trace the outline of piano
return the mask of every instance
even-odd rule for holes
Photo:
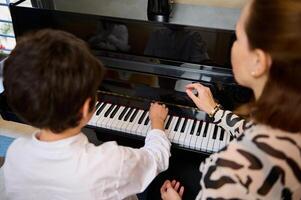
[[[185,84],[199,82],[211,88],[214,97],[225,109],[236,110],[253,99],[251,91],[238,85],[233,77],[230,60],[231,47],[235,37],[234,31],[194,26],[182,24],[153,22],[142,20],[104,16],[97,12],[96,8],[88,5],[82,1],[86,6],[82,9],[71,1],[53,1],[21,0],[10,4],[10,8],[16,39],[28,32],[44,28],[58,29],[70,32],[87,42],[93,53],[107,68],[107,72],[98,92],[98,101],[92,118],[86,128],[95,131],[99,139],[103,141],[115,140],[120,144],[135,147],[142,147],[145,136],[150,128],[148,113],[150,103],[156,101],[166,104],[169,109],[169,113],[165,123],[166,132],[172,143],[172,156],[169,169],[167,174],[180,180],[188,188],[185,193],[185,198],[190,199],[196,196],[198,189],[198,165],[209,155],[225,147],[234,138],[227,131],[211,122],[210,118],[203,112],[197,109],[194,104],[185,93]],[[11,110],[5,100],[5,90],[0,97],[0,112],[3,119],[22,122]],[[159,192],[158,186],[153,186],[149,191]]]

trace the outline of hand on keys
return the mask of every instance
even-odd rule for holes
[[[168,113],[168,109],[164,104],[160,105],[160,104],[156,102],[157,103],[151,103],[149,114],[149,116],[151,121],[151,125],[152,129],[159,129],[164,130],[164,123]]]
[[[209,87],[204,86],[199,83],[192,83],[194,84],[190,84],[186,85],[186,92],[188,96],[192,99],[195,104],[199,109],[204,111],[209,114],[215,108],[216,104],[216,103],[211,92]],[[194,91],[198,92],[197,93],[197,95],[194,94]]]

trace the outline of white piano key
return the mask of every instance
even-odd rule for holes
[[[88,125],[92,125],[95,126],[98,118],[98,115],[96,115],[97,111],[97,110],[105,103],[101,102],[97,109],[96,109],[88,123]],[[96,105],[98,103],[97,101]]]
[[[140,109],[136,108],[131,115],[128,120],[128,123],[125,129],[125,132],[130,133],[131,133],[131,130],[134,124],[135,119],[137,118],[137,113],[138,115],[139,110]],[[132,122],[130,121],[131,119],[134,115],[135,115],[135,116]]]
[[[118,105],[114,105],[110,112],[107,116],[108,117],[103,116],[103,119],[101,123],[101,127],[106,128],[107,128],[107,124],[109,123],[110,119],[110,115],[117,106]]]
[[[119,114],[122,107],[120,105],[119,107],[117,106],[116,106],[113,111],[112,111],[108,117],[109,118],[107,122],[106,121],[106,126],[104,126],[108,129],[113,129],[113,128],[112,126],[116,119],[118,115]],[[118,107],[118,109],[115,114],[114,117],[110,118],[112,117],[110,117],[112,113],[113,113],[116,108],[117,110],[117,107]]]
[[[102,111],[98,116],[98,118],[96,124],[97,127],[102,127],[101,124],[102,126],[102,122],[104,119],[104,115],[105,113],[109,108],[112,104],[108,103],[107,104]]]
[[[124,106],[120,106],[119,110],[117,112],[113,118],[110,124],[108,124],[108,128],[115,130],[116,130],[116,125],[118,122],[118,118],[122,112],[125,108]]]
[[[128,128],[129,132],[129,133],[134,134],[136,134],[136,132],[138,125],[138,121],[141,116],[143,112],[143,110],[138,110],[138,112],[135,118],[131,124],[130,124]]]
[[[183,134],[185,135],[183,136],[182,134],[180,138],[180,143],[182,143],[184,147],[185,147],[189,148],[191,137],[192,139],[192,135],[190,133],[193,123],[193,120],[191,119],[190,118],[187,122],[186,128]]]
[[[120,120],[118,119],[115,128],[116,126],[116,130],[121,131],[121,127],[123,126],[124,122],[124,120],[123,120],[127,114],[130,110],[130,108],[129,107],[125,107],[125,109],[128,109],[126,111]]]
[[[174,140],[175,134],[174,129],[179,118],[180,117],[176,117],[174,116],[172,120],[172,124],[171,125],[173,126],[170,126],[169,134],[169,138],[171,142],[172,142],[176,141]]]
[[[206,122],[202,121],[200,121],[200,125],[201,127],[199,135],[197,141],[196,146],[196,150],[199,150],[206,151],[207,143],[206,137],[203,137],[204,132],[205,130]]]
[[[180,121],[177,131],[175,131],[174,142],[178,144],[180,144],[179,141],[180,136],[182,133],[181,134],[181,129],[184,123],[185,119],[186,118],[181,118]]]
[[[213,152],[214,141],[213,136],[214,131],[215,127],[215,124],[209,123],[209,126],[208,131],[209,135],[207,149],[209,152]]]
[[[144,125],[145,120],[146,120],[149,115],[149,111],[148,110],[142,122],[139,126],[137,130],[138,135],[143,135],[147,133],[144,133],[146,125]]]
[[[128,116],[128,117],[126,121],[123,121],[123,123],[121,127],[121,131],[127,132],[126,131],[126,129],[130,122],[129,122],[131,117],[134,113],[136,109],[133,108],[131,111],[131,112]]]
[[[201,149],[201,150],[209,152],[208,151],[207,147],[208,145],[210,133],[210,130],[211,126],[209,126],[209,122],[207,125],[207,122],[203,122],[203,125],[201,135],[203,138]],[[204,133],[205,131],[206,133],[205,132],[206,137],[203,137]],[[206,125],[208,126],[207,130],[205,130]]]
[[[220,140],[220,145],[219,149],[220,149],[224,148],[227,144],[227,140],[228,136],[227,137],[228,134],[225,130],[224,132],[224,136],[222,140]],[[221,131],[222,133],[222,128]]]
[[[199,137],[199,136],[196,135],[198,128],[200,124],[200,122],[201,121],[197,120],[193,134],[190,141],[189,147],[192,149],[197,149],[196,146],[198,144],[196,144]],[[200,140],[199,144],[200,142],[200,146],[202,141],[203,140]]]
[[[146,137],[146,136],[148,132],[151,128],[151,123],[150,119],[146,125],[144,125],[144,126],[142,130],[142,131],[141,135]],[[149,117],[148,113],[149,114],[148,112],[147,117]]]
[[[170,115],[167,115],[167,116],[164,123],[164,129],[170,117]]]
[[[140,110],[138,114],[139,116],[138,118],[137,116],[137,121],[136,122],[133,126],[132,128],[132,132],[138,135],[139,135],[138,128],[140,125],[139,123],[138,125],[138,122],[142,115],[144,111],[145,110],[141,110],[141,112]]]
[[[214,140],[213,152],[215,152],[219,151],[220,147],[220,140],[219,139],[221,131],[221,128],[217,126],[216,129],[217,127],[217,133],[215,141]]]

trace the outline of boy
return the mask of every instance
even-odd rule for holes
[[[163,130],[163,126],[168,110],[164,105],[152,104],[150,108],[150,119],[152,123],[152,130],[147,134],[144,148],[136,149],[119,146],[114,142],[107,142],[98,147],[88,142],[87,137],[81,133],[81,129],[90,119],[93,114],[97,90],[104,73],[104,67],[89,51],[84,42],[69,33],[53,30],[42,30],[35,33],[21,38],[5,63],[4,70],[4,87],[8,102],[17,115],[27,123],[41,130],[33,134],[32,139],[19,138],[12,143],[8,150],[4,166],[4,173],[6,192],[9,199],[26,199],[31,200],[52,199],[123,199],[144,190],[157,174],[167,169],[170,153],[170,144]]]

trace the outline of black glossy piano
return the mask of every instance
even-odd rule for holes
[[[229,133],[212,123],[207,115],[196,108],[185,92],[185,85],[189,83],[200,82],[210,88],[217,101],[226,109],[235,110],[252,99],[252,91],[237,85],[232,74],[230,59],[230,53],[232,44],[235,39],[234,31],[192,26],[183,24],[163,23],[103,16],[95,12],[95,8],[89,13],[86,5],[85,12],[80,12],[77,6],[70,2],[62,8],[53,1],[22,0],[10,4],[10,8],[15,34],[17,38],[30,31],[46,28],[58,29],[70,32],[87,42],[96,57],[100,59],[108,69],[104,80],[99,88],[96,110],[86,128],[93,129],[100,140],[105,141],[115,140],[120,144],[135,147],[142,147],[145,136],[150,128],[150,121],[148,115],[148,109],[151,102],[158,101],[167,105],[170,111],[165,123],[165,129],[172,143],[172,154],[169,170],[155,180],[148,190],[149,199],[154,199],[158,197],[160,181],[165,178],[175,178],[183,182],[186,187],[185,198],[192,199],[198,191],[198,169],[199,163],[212,153],[216,152],[227,145],[233,138]],[[5,90],[0,96],[0,109],[2,117],[7,120],[20,121],[5,102]]]

